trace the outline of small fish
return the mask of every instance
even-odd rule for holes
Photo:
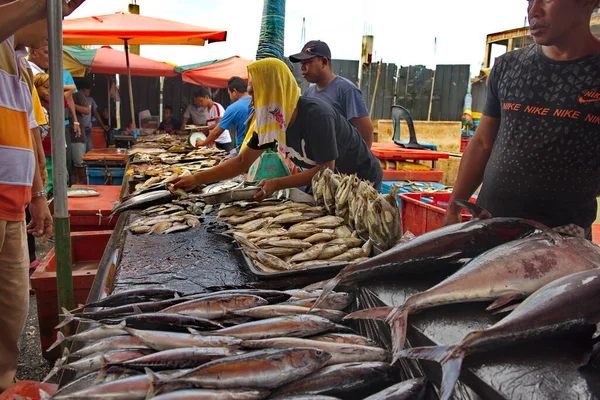
[[[328,242],[338,237],[336,234],[320,232],[310,236],[302,240],[311,243]]]
[[[242,339],[261,339],[277,337],[304,337],[311,336],[333,329],[336,325],[332,322],[324,318],[314,315],[307,315],[297,315],[271,318],[255,321],[226,328],[210,333],[212,334],[233,336]]]
[[[110,350],[129,349],[149,349],[146,345],[136,337],[125,335],[121,336],[114,336],[97,341],[80,349],[72,354],[72,356],[86,356],[92,354],[105,352]]]
[[[233,388],[248,387],[270,389],[278,387],[292,381],[308,375],[322,368],[331,357],[327,352],[313,348],[290,348],[288,349],[273,349],[261,350],[232,357],[225,358],[205,364],[188,372],[169,379],[154,375],[154,381],[159,383],[184,382],[208,388]]]
[[[339,238],[347,238],[351,237],[352,232],[350,230],[347,226],[343,225],[336,228],[335,227],[334,234]]]
[[[365,255],[363,249],[359,247],[354,247],[356,248],[352,248],[345,252],[341,254],[334,257],[330,258],[331,261],[355,261],[359,258],[364,256]]]
[[[318,259],[327,260],[339,255],[343,253],[347,250],[347,246],[342,244],[338,245],[329,245],[324,248],[317,258]]]
[[[268,301],[260,297],[254,295],[232,294],[215,294],[217,295],[206,296],[184,302],[161,310],[164,313],[176,313],[203,318],[214,319],[223,317],[230,311],[238,310],[268,304]]]
[[[276,224],[274,223],[283,224],[293,224],[308,220],[311,218],[306,216],[301,212],[291,212],[287,213],[281,214],[272,219],[271,224]]]
[[[378,347],[341,343],[320,341],[308,339],[283,337],[284,338],[276,338],[257,340],[249,340],[242,342],[241,347],[251,349],[278,348],[303,347],[318,348],[330,354],[331,358],[326,365],[356,362],[389,362],[391,359],[391,355],[388,351]]]
[[[163,300],[181,297],[182,293],[173,289],[163,288],[143,288],[141,289],[131,289],[112,294],[99,300],[82,305],[72,311],[72,312],[81,310],[85,308],[106,307],[113,307],[148,301]]]
[[[300,253],[295,255],[290,259],[290,263],[297,263],[305,261],[315,260],[320,255],[327,245],[326,243],[319,243]]]
[[[64,369],[72,370],[80,372],[93,372],[101,369],[112,363],[119,363],[145,356],[149,354],[153,350],[147,349],[122,349],[118,350],[114,350],[98,353],[91,354],[80,359],[64,365],[61,367]]]
[[[258,219],[252,220],[243,224],[236,226],[235,230],[240,231],[246,233],[252,232],[260,229],[271,224],[272,218],[262,218]]]
[[[284,247],[288,248],[290,247],[302,249],[306,249],[312,247],[311,243],[298,239],[279,239],[273,238],[273,239],[263,243],[267,244],[273,247]]]
[[[347,395],[371,385],[387,382],[391,382],[393,378],[392,366],[388,363],[382,362],[361,362],[357,363],[346,363],[329,366],[322,369],[315,373],[281,387],[273,393],[272,397],[297,394],[304,394]]]
[[[172,332],[148,331],[125,328],[131,337],[144,344],[146,348],[150,348],[155,350],[160,351],[178,348],[195,347],[235,347],[242,343],[240,339],[231,336],[221,335],[216,335],[217,332],[224,331],[211,331],[209,334],[213,336],[194,334],[188,334]]]
[[[261,252],[279,257],[283,257],[290,256],[294,255],[302,251],[302,249],[296,248],[274,247],[271,248],[263,248],[262,247]]]
[[[185,215],[184,218],[185,223],[191,227],[197,227],[201,225],[200,219],[191,215]]]
[[[307,308],[298,306],[281,304],[260,306],[244,310],[240,310],[232,312],[235,315],[244,316],[259,319],[263,319],[284,316],[302,314],[308,314],[320,316],[334,322],[340,322],[346,314],[346,313],[337,310],[317,309],[313,309],[308,312]]]
[[[332,292],[325,296],[323,303],[320,306],[320,308],[332,309],[337,310],[342,310],[349,306],[353,299],[353,297],[350,293],[342,292]],[[304,307],[313,307],[317,299],[318,298],[307,298],[303,299],[295,299],[297,300],[289,299],[286,303],[297,305]]]
[[[152,227],[144,225],[139,225],[141,226],[130,226],[129,229],[132,233],[139,234],[145,234],[150,232]]]
[[[246,250],[250,256],[268,268],[276,270],[287,270],[292,269],[292,266],[278,257],[271,254],[268,254],[260,250],[250,248],[246,248]]]
[[[286,234],[287,230],[283,228],[266,228],[251,232],[246,236],[251,239],[254,238],[266,238],[282,236]]]
[[[240,354],[240,352],[226,347],[184,347],[182,348],[177,348],[160,351],[155,353],[142,355],[138,357],[119,361],[112,361],[106,365],[108,367],[115,366],[134,369],[143,371],[146,367],[154,370],[194,368],[211,361]]]
[[[352,237],[349,237],[345,238],[339,238],[331,240],[328,244],[331,245],[344,245],[348,248],[351,249],[351,248],[360,246],[363,244],[363,240],[359,238]]]
[[[57,331],[57,339],[46,351],[48,352],[66,341],[83,341],[88,342],[95,341],[118,335],[127,335],[127,331],[124,331],[125,323],[114,326],[101,326],[67,337],[64,336],[61,331]]]
[[[225,389],[221,390],[205,389],[187,389],[183,390],[178,390],[162,394],[152,397],[153,400],[258,400],[266,398],[268,396],[269,392],[265,390],[251,389]]]
[[[364,399],[365,400],[422,400],[425,396],[426,386],[427,380],[424,378],[414,378],[416,379],[411,379],[398,383],[387,388]]]
[[[173,226],[173,223],[169,221],[164,221],[156,224],[152,226],[151,230],[150,228],[150,233],[159,233],[157,234],[163,233],[167,230]]]
[[[82,187],[72,187],[67,189],[67,197],[92,197],[99,196],[100,192],[92,188]]]
[[[164,233],[166,234],[174,232],[186,230],[190,228],[191,226],[187,224],[173,224],[172,226],[163,232]]]
[[[116,325],[124,323],[126,327],[145,330],[166,331],[189,333],[189,328],[200,330],[214,330],[223,328],[223,326],[213,321],[208,319],[173,313],[168,313],[158,312],[156,313],[145,313],[123,317],[116,319],[107,319],[99,320],[97,323],[109,325]]]
[[[313,227],[308,225],[305,225],[305,229],[298,229],[292,230],[292,228],[289,229],[286,234],[288,236],[291,238],[298,239],[304,239],[313,235],[319,233],[323,231],[322,229]]]
[[[366,346],[377,346],[377,343],[370,339],[366,337],[358,335],[353,334],[341,333],[327,333],[320,335],[310,337],[310,339],[320,341],[325,341],[330,342],[352,344]]]

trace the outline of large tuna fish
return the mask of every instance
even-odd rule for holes
[[[534,231],[536,223],[518,218],[489,218],[490,214],[474,204],[465,202],[456,202],[465,208],[469,209],[476,220],[444,227],[427,233],[407,242],[402,243],[379,255],[364,261],[347,266],[335,277],[323,286],[323,292],[313,307],[317,307],[324,298],[339,284],[364,280],[383,273],[394,276],[404,273],[429,272],[436,262],[441,261],[445,263],[463,258],[474,257],[490,249],[510,241],[524,237]]]
[[[529,297],[511,313],[494,325],[487,329],[470,333],[458,345],[414,348],[401,351],[399,357],[422,359],[441,362],[443,374],[440,399],[447,400],[451,397],[456,382],[459,376],[463,359],[470,354],[500,347],[525,340],[556,335],[600,323],[600,303],[597,298],[600,291],[600,268],[569,275],[556,280],[544,286]]]
[[[392,328],[394,352],[395,356],[404,346],[408,315],[435,306],[464,302],[495,301],[487,309],[492,310],[502,306],[515,299],[526,297],[545,285],[559,278],[573,273],[590,270],[600,266],[600,248],[585,239],[576,237],[562,238],[558,234],[548,231],[552,237],[542,234],[507,243],[488,251],[473,259],[457,272],[430,289],[409,297],[403,305],[397,308],[385,307],[364,310],[348,315],[348,319],[387,319]]]

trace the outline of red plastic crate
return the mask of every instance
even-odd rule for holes
[[[471,140],[471,137],[461,137],[461,143],[460,152],[464,152],[466,149]]]
[[[442,180],[443,176],[443,171],[436,170],[422,171],[394,170],[383,170],[383,181],[399,181],[406,180],[415,181],[438,182],[438,183]]]
[[[451,195],[450,193],[410,193],[408,194],[400,194],[402,214],[402,219],[403,233],[409,231],[415,235],[418,236],[433,230],[443,227],[443,220],[446,208]],[[471,214],[463,210],[462,215],[463,222],[471,219]],[[423,197],[434,199],[430,204],[422,201]],[[471,201],[476,200],[472,197]]]
[[[449,158],[449,153],[440,151],[428,150],[407,149],[393,143],[385,143],[375,142],[372,144],[371,151],[374,156],[381,160],[432,160],[445,159]]]

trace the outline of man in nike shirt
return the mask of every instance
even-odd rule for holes
[[[494,216],[521,217],[535,220],[566,233],[583,232],[591,240],[591,225],[596,218],[597,208],[596,198],[600,192],[600,67],[600,40],[593,35],[590,29],[590,16],[598,6],[598,0],[528,0],[529,27],[536,44],[503,55],[496,60],[489,79],[487,101],[477,132],[464,153],[454,191],[450,200],[469,199],[481,183],[482,187],[477,202]],[[459,206],[451,203],[445,215],[445,224],[459,222]]]

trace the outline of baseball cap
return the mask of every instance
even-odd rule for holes
[[[313,40],[315,41],[310,41],[305,44],[300,53],[292,55],[289,58],[291,62],[295,63],[310,59],[316,57],[324,57],[331,60],[331,53],[329,47],[325,42],[318,40]]]

